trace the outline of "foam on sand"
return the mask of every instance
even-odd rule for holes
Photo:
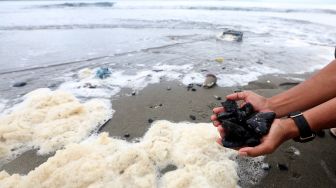
[[[24,101],[12,109],[11,112],[0,117],[0,164],[6,160],[14,157],[24,151],[34,148],[38,149],[39,154],[46,154],[57,150],[71,143],[77,143],[89,136],[98,127],[111,118],[113,112],[109,104],[98,99],[92,100],[82,103],[70,93],[59,91],[52,91],[48,89],[38,89],[27,94]]]
[[[231,158],[237,153],[233,150],[224,148],[218,145],[214,140],[219,136],[216,130],[211,124],[205,123],[194,124],[190,123],[173,123],[166,121],[156,121],[139,143],[131,143],[121,140],[108,137],[107,133],[103,133],[96,137],[91,137],[79,144],[69,144],[64,150],[60,150],[46,162],[35,169],[26,175],[21,175],[15,174],[11,176],[4,171],[0,172],[0,187],[46,187],[50,188],[55,187],[175,187],[237,187],[238,178],[236,169],[237,165]],[[165,173],[159,172],[168,164],[176,166],[176,169]]]

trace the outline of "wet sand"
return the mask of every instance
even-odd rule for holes
[[[163,119],[175,122],[187,121],[194,122],[210,122],[209,118],[214,107],[219,106],[221,101],[224,100],[226,95],[236,90],[243,90],[247,89],[252,90],[264,96],[272,96],[295,85],[299,81],[285,79],[285,77],[292,75],[283,75],[273,76],[270,75],[261,77],[256,81],[250,82],[247,86],[222,88],[218,87],[207,89],[194,85],[194,91],[177,82],[170,82],[162,81],[161,83],[150,85],[143,90],[139,91],[132,97],[131,90],[125,89],[112,99],[112,103],[113,107],[116,111],[112,119],[99,130],[109,132],[110,136],[117,137],[133,141],[142,136],[150,126],[150,122]],[[326,130],[326,135],[322,138],[317,138],[312,142],[304,144],[296,143],[292,141],[288,141],[284,144],[274,153],[266,157],[265,161],[269,163],[271,167],[267,174],[256,187],[295,187],[299,186],[312,187],[336,187],[336,151],[331,149],[336,147],[336,139],[332,138]],[[25,174],[47,160],[49,156],[37,156],[34,151],[28,151],[16,159],[5,165],[0,169],[12,173],[16,173]],[[283,171],[276,167],[278,163],[286,165],[289,169]],[[300,155],[295,155],[291,148],[294,147],[300,151]],[[306,74],[295,77],[307,78],[310,74]],[[221,97],[223,100],[217,100],[214,95]],[[195,117],[195,120],[191,119],[191,115]]]

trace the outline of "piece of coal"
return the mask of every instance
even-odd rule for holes
[[[257,113],[257,114],[246,121],[246,122],[250,129],[251,129],[256,133],[260,135],[264,135],[267,134],[271,124],[275,118],[275,113],[273,112],[260,112],[262,113]]]
[[[226,112],[230,113],[231,112],[236,112],[238,110],[238,106],[236,102],[233,100],[226,100],[226,101],[221,103],[224,108]]]
[[[13,87],[22,87],[26,85],[28,83],[24,82],[17,82],[13,84]]]
[[[248,146],[253,147],[259,145],[261,137],[267,134],[274,119],[276,115],[274,112],[264,112],[256,113],[251,103],[246,103],[243,107],[239,108],[237,103],[232,100],[227,100],[221,103],[225,111],[221,113],[217,114],[217,119],[221,124],[225,130],[225,137],[222,141],[223,146],[231,148],[235,148],[244,146]]]
[[[192,115],[189,115],[189,118],[192,120],[196,120],[196,116]]]

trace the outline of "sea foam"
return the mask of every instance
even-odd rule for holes
[[[46,162],[27,174],[28,175],[21,175],[15,174],[11,176],[3,171],[0,174],[0,185],[8,187],[60,187],[175,187],[238,187],[237,164],[230,158],[237,153],[233,150],[224,148],[217,144],[215,141],[218,136],[216,129],[209,123],[173,123],[166,121],[156,121],[139,143],[131,143],[121,140],[110,138],[107,133],[103,133],[96,137],[92,137],[79,144],[70,144],[64,150],[60,150]],[[164,173],[159,171],[167,165],[174,165],[177,169]]]
[[[95,99],[82,103],[70,93],[58,90],[54,91],[47,89],[37,89],[27,94],[23,102],[14,107],[9,114],[5,114],[0,117],[0,164],[15,157],[25,151],[34,148],[38,149],[38,154],[44,154],[53,152],[71,143],[77,143],[87,137],[96,129],[112,117],[113,111],[110,104],[105,101]]]

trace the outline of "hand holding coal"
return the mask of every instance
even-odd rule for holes
[[[258,113],[254,111],[253,106],[249,103],[245,104],[243,107],[239,108],[236,102],[232,100],[227,100],[224,102],[222,102],[222,106],[224,107],[225,111],[217,115],[217,119],[222,125],[225,130],[225,138],[223,138],[222,143],[224,147],[232,148],[241,147],[246,145],[252,147],[260,144],[261,137],[267,134],[269,130],[272,123],[276,116],[274,112],[260,112]]]

